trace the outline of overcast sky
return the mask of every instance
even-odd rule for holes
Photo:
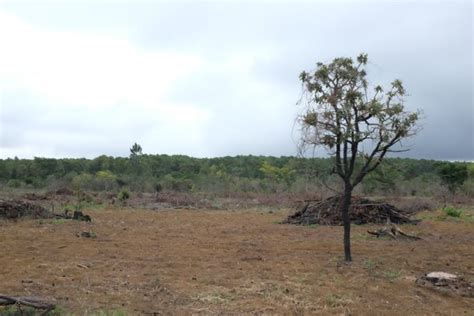
[[[439,159],[474,159],[473,58],[473,7],[471,1],[392,1],[388,2],[336,1],[222,1],[218,2],[112,1],[17,1],[0,1],[0,157],[95,157],[99,155],[127,156],[132,143],[138,142],[148,154],[184,154],[200,157],[235,155],[296,155],[297,129],[294,125],[295,116],[301,110],[296,104],[302,91],[298,76],[301,71],[314,69],[317,61],[328,62],[339,56],[356,57],[361,51],[369,54],[369,81],[386,85],[394,78],[402,79],[410,95],[407,101],[407,108],[424,110],[423,131],[406,144],[412,146],[409,157]]]

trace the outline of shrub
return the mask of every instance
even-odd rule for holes
[[[130,192],[125,188],[121,189],[117,196],[118,199],[123,202],[129,199],[130,197]]]
[[[154,186],[155,192],[159,193],[160,192],[163,190],[163,185],[162,187],[161,183],[156,183]]]
[[[460,218],[462,214],[462,210],[458,209],[454,207],[445,207],[443,210],[443,211],[446,216]]]
[[[93,180],[93,176],[91,174],[85,173],[83,173],[73,177],[72,182],[72,187],[76,190],[82,190],[89,189],[92,185]]]
[[[115,187],[116,187],[117,183],[117,176],[111,172],[107,170],[101,170],[96,173],[95,180],[95,188],[99,190],[109,191]]]
[[[126,185],[128,183],[122,178],[118,178],[117,177],[116,182],[119,187],[122,187]]]
[[[469,174],[468,171],[468,165],[464,164],[456,163],[441,163],[438,168],[438,172],[442,180],[447,186],[453,194],[467,179]]]
[[[19,188],[23,185],[22,181],[15,179],[13,179],[8,181],[7,186],[11,188]]]

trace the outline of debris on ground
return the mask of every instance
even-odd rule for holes
[[[37,204],[22,200],[0,200],[0,219],[17,219],[21,218],[46,219],[56,218],[59,219],[68,219],[82,221],[91,222],[92,220],[90,216],[80,211],[74,211],[73,216],[69,215],[67,211],[62,214],[56,214]]]
[[[373,201],[365,198],[357,197],[352,197],[349,213],[351,222],[355,224],[359,224],[376,223],[380,224],[389,221],[396,224],[411,223],[419,222],[409,218],[408,213],[401,210],[390,204],[381,202]],[[310,201],[305,204],[303,208],[287,218],[284,223],[303,225],[310,225],[314,224],[327,225],[342,225],[342,214],[340,210],[341,196],[334,196],[323,200]]]
[[[19,311],[19,315],[23,315],[23,311],[21,309],[22,306],[29,307],[34,309],[38,309],[43,311],[39,315],[46,315],[55,308],[55,305],[44,300],[39,298],[33,297],[17,297],[0,294],[0,306],[16,305]]]
[[[89,266],[82,264],[77,264],[77,267],[85,269],[89,269]]]
[[[74,211],[72,219],[75,220],[90,222],[91,222],[91,218],[90,216],[85,214],[80,211]]]
[[[393,239],[399,239],[416,240],[420,240],[421,238],[417,236],[411,235],[404,232],[396,225],[392,223],[388,222],[387,223],[384,227],[383,227],[376,231],[366,231],[370,234],[374,235],[378,238],[383,237],[389,237]]]
[[[461,296],[468,297],[474,297],[474,283],[469,282],[458,276],[454,274],[443,272],[431,272],[421,276],[415,281],[418,286],[420,286],[436,290],[445,293],[454,293]]]
[[[0,219],[16,219],[24,217],[28,217],[38,219],[53,218],[54,214],[48,210],[41,206],[27,201],[15,200],[9,200],[11,201],[4,200],[0,200]]]
[[[71,217],[69,214],[67,210],[63,213],[65,214],[56,214],[54,215],[56,218],[69,219],[82,221],[91,222],[92,220],[90,216],[86,214],[85,214],[81,211],[74,211],[73,215]]]
[[[241,261],[264,261],[263,257],[259,256],[248,256],[240,258]]]
[[[84,231],[76,234],[77,237],[90,238],[96,238],[96,234],[94,232],[90,231]]]

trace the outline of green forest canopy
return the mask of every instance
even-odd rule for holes
[[[95,190],[113,190],[125,186],[136,191],[156,191],[160,190],[191,191],[222,191],[226,190],[249,191],[275,191],[284,190],[297,191],[321,181],[334,181],[330,171],[332,164],[330,158],[311,158],[256,156],[244,156],[209,158],[196,158],[180,155],[143,155],[129,158],[121,157],[100,156],[94,159],[57,159],[36,157],[32,159],[0,159],[0,185],[12,188],[49,188],[69,186],[74,189]],[[474,163],[454,163],[426,160],[388,158],[383,167],[368,178],[365,184],[365,190],[395,190],[398,184],[409,181],[428,184],[437,183],[446,184],[451,189],[462,186],[465,180],[474,178]],[[449,176],[449,170],[455,170],[457,175],[469,175],[459,180]]]

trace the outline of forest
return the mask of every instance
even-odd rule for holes
[[[114,157],[102,155],[94,159],[59,159],[34,157],[34,159],[0,159],[0,185],[3,190],[32,189],[54,190],[65,187],[72,190],[95,191],[118,191],[123,188],[135,192],[157,192],[164,191],[187,192],[203,192],[224,195],[234,192],[276,193],[281,192],[304,193],[326,188],[338,189],[338,180],[331,170],[333,163],[331,158],[303,158],[299,157],[243,156],[211,158],[197,158],[181,155],[154,155],[131,152],[130,157]],[[474,164],[467,162],[453,162],[419,159],[397,158],[388,158],[378,169],[367,177],[360,189],[362,194],[375,195],[433,196],[445,193],[454,193],[464,195],[474,195]]]

